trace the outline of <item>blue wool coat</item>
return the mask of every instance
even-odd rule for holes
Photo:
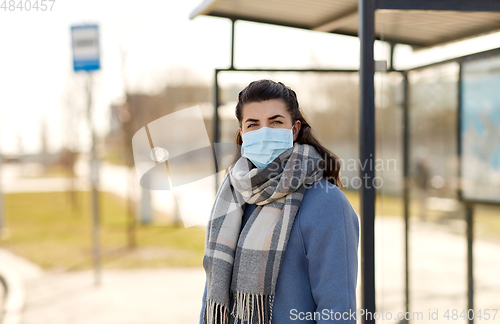
[[[294,222],[283,257],[278,276],[273,308],[273,324],[312,323],[356,323],[356,290],[358,266],[359,220],[349,201],[340,189],[323,178],[307,188]],[[242,228],[257,205],[247,203],[242,221]],[[206,283],[199,320],[201,324],[205,305]],[[231,317],[230,324],[235,321]]]

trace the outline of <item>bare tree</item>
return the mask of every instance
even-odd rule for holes
[[[125,103],[119,107],[120,112],[119,116],[122,126],[122,135],[123,143],[124,161],[127,168],[128,185],[127,196],[127,244],[128,248],[136,248],[136,213],[133,199],[134,179],[134,170],[133,169],[134,165],[132,143],[132,138],[134,134],[134,125],[129,103],[130,89],[130,82],[126,74],[126,67],[128,52],[123,43],[120,43],[120,58],[121,65],[120,69],[125,97]]]
[[[79,210],[79,202],[76,193],[77,188],[76,183],[78,179],[74,168],[78,158],[80,150],[80,144],[79,140],[80,134],[79,130],[81,118],[84,111],[82,105],[85,101],[83,91],[84,87],[80,75],[72,74],[67,78],[66,87],[62,95],[63,111],[63,129],[64,139],[61,157],[61,162],[66,171],[66,175],[68,179],[68,190],[69,198],[71,202],[73,210]]]

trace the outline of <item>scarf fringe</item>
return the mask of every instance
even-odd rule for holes
[[[272,308],[274,301],[274,295],[252,294],[236,292],[234,296],[234,302],[231,314],[235,319],[235,323],[246,321],[247,323],[268,324],[272,324]]]
[[[234,295],[234,301],[231,313],[235,320],[234,324],[246,322],[250,324],[272,324],[272,308],[274,301],[274,295],[250,294],[246,293],[236,292]],[[227,306],[216,302],[212,300],[207,300],[205,306],[203,317],[203,324],[229,324],[229,310]]]
[[[205,306],[203,317],[203,324],[229,324],[228,311],[229,310],[227,306],[216,302],[212,300],[207,300]]]

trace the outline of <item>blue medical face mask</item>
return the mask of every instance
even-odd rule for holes
[[[242,135],[243,142],[242,147],[242,155],[250,160],[258,168],[264,168],[282,153],[293,146],[293,134],[292,130],[294,126],[291,129],[263,127],[257,130],[244,133]]]

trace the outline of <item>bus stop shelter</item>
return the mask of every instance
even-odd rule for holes
[[[218,114],[219,100],[218,73],[224,71],[331,72],[344,72],[350,70],[293,69],[238,69],[234,67],[234,21],[241,20],[359,37],[360,47],[359,85],[359,162],[365,165],[373,165],[375,158],[375,89],[374,79],[375,71],[391,71],[400,72],[405,79],[403,126],[403,144],[404,214],[405,218],[406,312],[409,308],[408,263],[409,171],[408,86],[407,71],[394,69],[392,62],[395,44],[407,44],[416,50],[429,48],[494,32],[500,31],[500,2],[492,0],[459,1],[451,0],[249,0],[205,0],[191,13],[191,18],[204,15],[230,19],[233,23],[232,28],[231,61],[229,68],[215,70],[215,109],[213,142],[219,142],[219,119]],[[374,228],[376,191],[374,187],[360,186],[361,248],[361,308],[371,312],[376,312],[375,297],[375,240]],[[467,266],[468,308],[473,309],[473,289],[472,244],[473,240],[472,229],[472,204],[466,202],[467,238]],[[391,45],[391,53],[388,62],[375,62],[374,57],[374,41],[382,39]],[[360,170],[359,177],[371,181],[375,178],[375,170],[366,168]],[[468,57],[459,57],[452,60],[460,63]],[[365,319],[363,323],[375,323],[374,319]],[[380,31],[380,22],[389,27]],[[460,145],[457,154],[460,158]]]

